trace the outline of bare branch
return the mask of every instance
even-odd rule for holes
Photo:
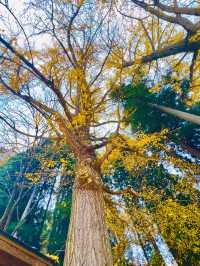
[[[139,6],[148,12],[149,12],[154,15],[168,22],[177,24],[181,26],[188,32],[195,32],[196,30],[195,24],[192,23],[189,19],[179,16],[173,17],[175,16],[170,16],[163,12],[161,10],[151,6],[152,5],[149,5],[143,1],[137,0],[132,0],[132,2]]]
[[[12,124],[6,120],[6,118],[1,115],[0,114],[0,119],[7,125],[12,129],[18,133],[24,135],[28,137],[35,138],[37,138],[35,139],[42,137],[40,136],[34,135],[24,132],[17,128],[16,127],[14,122],[12,120]]]
[[[189,15],[200,16],[200,8],[184,7],[178,7],[177,5],[175,6],[170,6],[162,4],[160,1],[157,1],[155,5],[164,11],[171,13],[174,13],[179,15],[186,14],[184,15]]]

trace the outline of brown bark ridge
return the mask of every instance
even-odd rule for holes
[[[104,216],[104,201],[102,188],[99,174],[94,165],[91,164],[91,159],[86,159],[78,161],[77,165],[76,172],[76,177],[73,194],[72,209],[70,224],[68,235],[64,265],[65,266],[112,266],[113,263],[110,244]]]

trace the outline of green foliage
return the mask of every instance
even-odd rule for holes
[[[163,261],[161,256],[159,252],[155,252],[152,257],[150,261],[149,266],[165,266],[165,263]]]
[[[40,164],[39,160],[30,153],[28,152],[22,152],[11,157],[4,165],[0,167],[0,178],[1,180],[6,178],[6,179],[11,181],[11,182],[15,181],[18,176],[21,179],[25,178],[25,174],[26,172],[30,172],[37,171],[40,165]]]
[[[68,229],[69,225],[71,208],[71,193],[68,192],[66,195],[66,190],[64,194],[62,191],[57,199],[56,205],[52,215],[53,215],[53,220],[50,233],[49,234],[47,249],[50,254],[54,254],[58,256],[59,258],[60,265],[62,265],[64,258],[65,249],[67,234]]]
[[[55,147],[49,140],[44,140],[42,145],[12,156],[0,169],[0,180],[1,184],[0,189],[0,217],[1,217],[7,205],[9,199],[9,195],[6,190],[12,190],[18,181],[19,186],[23,184],[30,188],[36,186],[38,191],[34,197],[34,207],[29,216],[28,215],[24,224],[17,230],[17,238],[35,249],[51,256],[57,255],[59,258],[59,265],[62,265],[70,215],[71,205],[71,188],[73,181],[73,171],[75,163],[73,155],[68,151],[67,147]],[[18,220],[25,208],[32,192],[31,188],[19,203],[17,208],[14,212],[11,220],[7,229],[8,233],[12,233],[18,222]],[[61,180],[58,187],[54,187],[54,176],[50,175],[53,169],[58,169],[62,169]],[[34,184],[26,178],[26,173],[33,174],[38,173],[42,173],[39,183]],[[53,167],[48,165],[54,161]],[[58,175],[58,170],[56,170],[54,175]],[[56,202],[54,206],[53,202]]]
[[[169,115],[161,112],[155,108],[154,108],[149,104],[161,104],[170,107],[176,106],[179,110],[183,110],[183,105],[179,102],[177,102],[177,95],[175,91],[169,86],[163,87],[161,91],[157,93],[151,93],[145,81],[142,81],[138,84],[133,84],[125,85],[118,89],[113,94],[114,99],[122,102],[124,108],[125,120],[131,124],[133,130],[137,129],[142,130],[147,133],[158,132],[165,128],[176,128],[180,121],[176,118]]]
[[[168,245],[179,265],[184,266],[189,265],[194,266],[199,265],[199,233],[200,227],[199,206],[199,192],[195,186],[195,178],[198,174],[198,160],[194,160],[194,165],[185,163],[189,161],[191,148],[196,150],[197,154],[200,146],[199,139],[199,127],[195,125],[172,116],[157,109],[151,104],[157,104],[200,115],[200,103],[193,106],[187,106],[187,100],[189,96],[188,91],[189,85],[187,80],[181,81],[174,81],[170,76],[166,76],[159,91],[152,90],[151,86],[145,79],[136,84],[123,85],[112,93],[113,100],[121,103],[124,111],[124,118],[126,125],[131,125],[133,132],[138,131],[149,133],[159,132],[166,127],[169,131],[167,138],[163,142],[166,149],[160,151],[160,156],[157,164],[149,162],[145,168],[141,171],[132,175],[122,168],[116,168],[113,175],[111,187],[114,186],[119,189],[123,189],[129,186],[138,192],[138,198],[128,195],[124,195],[123,199],[127,207],[127,211],[132,212],[132,219],[139,232],[143,237],[145,242],[151,241],[151,233],[150,224],[154,223],[158,225],[159,231]],[[160,254],[156,251],[151,258],[150,265],[164,265]],[[190,171],[194,166],[197,169],[193,171],[192,177],[187,170],[183,175],[185,166]],[[187,144],[190,149],[185,150],[180,149],[180,144]],[[174,84],[179,86],[180,91],[174,90]],[[179,167],[181,175],[176,172]],[[151,148],[151,153],[156,152]]]
[[[39,251],[40,249],[40,241],[41,227],[43,220],[44,210],[45,212],[44,207],[41,206],[41,207],[38,206],[31,214],[27,219],[25,224],[20,228],[19,228],[17,236],[18,238],[29,246]]]
[[[188,112],[195,114],[200,115],[200,104],[196,104],[192,106],[189,106],[186,104],[188,96],[188,81],[186,80],[179,82],[180,91],[175,91],[173,87],[173,81],[169,77],[165,77],[164,82],[159,91],[151,91],[151,86],[149,86],[148,82],[144,80],[136,84],[123,85],[122,87],[115,90],[112,94],[113,100],[122,102],[124,109],[124,113],[126,121],[131,124],[133,130],[137,129],[142,130],[147,133],[158,132],[164,128],[168,128],[171,130],[177,129],[174,137],[178,138],[180,135],[185,137],[187,139],[194,139],[197,133],[198,126],[181,120],[173,116],[163,112],[151,106],[151,104],[156,104],[165,106]]]

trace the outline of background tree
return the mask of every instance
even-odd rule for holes
[[[2,210],[1,215],[2,224],[5,219],[6,226],[4,229],[15,237],[34,248],[46,254],[50,254],[54,256],[58,256],[61,264],[63,262],[64,254],[64,244],[66,240],[66,229],[69,223],[71,203],[71,188],[73,180],[73,158],[66,154],[66,147],[62,151],[59,147],[59,155],[55,149],[48,140],[43,140],[43,144],[39,146],[20,153],[13,156],[0,168],[1,186],[1,190],[2,200],[0,201]],[[65,182],[61,177],[59,173],[55,168],[62,168],[61,174],[65,176]],[[14,196],[9,199],[9,193],[10,189]],[[68,156],[68,166],[65,164]],[[18,194],[21,192],[20,197],[17,201]],[[21,191],[21,187],[24,189]]]
[[[183,1],[153,1],[142,1],[133,0],[129,1],[123,1],[121,5],[122,8],[129,4],[129,10],[132,12],[122,13],[126,16],[133,19],[137,18],[134,8],[140,8],[145,11],[144,17],[149,14],[152,16],[156,17],[160,20],[166,21],[168,23],[176,25],[181,27],[184,31],[184,35],[182,39],[175,39],[172,44],[165,44],[164,46],[141,58],[141,62],[145,63],[162,58],[180,53],[194,53],[195,56],[196,52],[197,54],[200,47],[199,38],[198,39],[199,28],[198,17],[200,16],[199,5],[198,1],[188,1],[187,4]],[[125,63],[126,66],[130,66],[134,63],[130,61]],[[194,38],[191,37],[196,35],[196,37]],[[143,21],[144,25],[145,23],[144,19]]]
[[[196,213],[199,200],[199,191],[191,187],[186,179],[180,182],[176,171],[171,172],[169,167],[162,161],[167,159],[172,160],[162,153],[163,159],[159,158],[159,165],[149,163],[146,169],[142,173],[135,184],[135,179],[120,178],[118,181],[122,179],[121,183],[128,182],[129,186],[134,187],[135,190],[140,189],[140,184],[144,185],[146,183],[147,208],[155,217],[155,221],[159,226],[159,230],[170,248],[179,265],[193,265],[198,264],[198,253],[196,248],[198,244],[196,237],[198,233],[199,227],[195,222]],[[175,155],[185,161],[193,161],[197,166],[199,163],[199,140],[199,126],[186,122],[161,111],[154,107],[156,103],[167,105],[171,107],[189,111],[188,105],[186,105],[188,94],[188,81],[179,82],[179,86],[183,89],[177,92],[173,88],[174,82],[168,75],[160,91],[155,91],[145,80],[125,86],[125,85],[120,88],[113,93],[114,99],[122,102],[124,109],[124,114],[126,123],[131,125],[134,135],[137,130],[141,130],[149,133],[158,132],[162,129],[168,127],[169,132],[163,143],[169,148],[167,154]],[[149,222],[150,217],[145,217],[147,213],[140,213],[140,208],[144,209],[144,205],[140,206],[139,210],[134,208],[134,214],[130,217],[134,217],[137,229],[145,240],[145,242],[152,241],[152,235],[153,229],[147,221]],[[148,194],[149,188],[154,190],[150,197],[152,198],[156,188],[155,202],[151,205]],[[198,114],[199,106],[198,104],[190,108],[190,112]],[[194,233],[194,242],[188,240],[192,245],[186,247],[185,242]],[[160,256],[157,250],[151,264],[157,263]],[[183,217],[180,217],[180,223],[176,214],[181,210]],[[160,194],[161,197],[157,202],[156,197]],[[178,242],[182,244],[177,248]],[[183,216],[188,220],[188,225]],[[176,222],[182,226],[177,226]],[[164,228],[167,228],[167,234]],[[145,224],[146,219],[147,229]],[[139,216],[136,215],[137,211]],[[150,102],[155,104],[149,104]]]

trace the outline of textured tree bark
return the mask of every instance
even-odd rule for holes
[[[104,204],[103,193],[101,187],[100,176],[96,170],[88,163],[88,159],[79,163],[76,170],[76,177],[73,195],[72,210],[69,229],[64,266],[112,266],[113,264],[110,244],[104,218]]]

